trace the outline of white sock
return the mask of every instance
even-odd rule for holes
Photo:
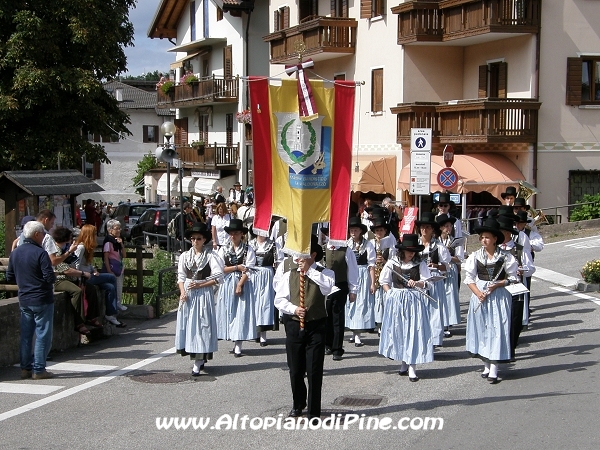
[[[490,363],[488,362],[484,362],[484,369],[483,374],[488,374],[490,371]]]
[[[360,334],[361,333],[354,333],[354,342],[358,344],[360,344],[361,343]]]
[[[402,361],[400,369],[401,372],[406,372],[408,369],[406,362]]]
[[[204,360],[202,359],[196,359],[193,368],[193,372],[196,373],[198,373],[203,368],[204,364]]]
[[[241,353],[242,349],[242,341],[234,341],[235,343],[234,349],[234,353]]]
[[[492,378],[497,378],[498,372],[498,368],[497,364],[490,364],[490,368],[489,377]]]
[[[265,342],[267,341],[266,336],[266,331],[262,331],[264,332],[260,332],[260,342]]]
[[[409,376],[410,378],[414,378],[418,375],[416,375],[415,366],[416,365],[412,364],[408,367],[409,372]]]

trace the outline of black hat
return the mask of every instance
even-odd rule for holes
[[[201,234],[205,238],[206,242],[210,241],[212,237],[210,232],[207,227],[204,223],[199,222],[199,223],[194,224],[191,228],[185,231],[185,238],[190,239],[193,234]]]
[[[242,184],[238,181],[237,181],[232,185],[235,186],[242,186]]]
[[[447,203],[451,206],[449,207],[453,207],[456,205],[455,204],[451,199],[450,193],[440,193],[438,197],[437,203],[436,201],[435,203],[436,205],[440,203]]]
[[[514,228],[515,219],[511,217],[508,217],[504,215],[499,215],[497,219],[496,219],[499,224],[499,226],[500,230],[504,230],[509,232],[513,234],[517,234],[520,232]]]
[[[436,221],[440,227],[445,224],[445,223],[450,222],[453,224],[458,220],[454,217],[450,216],[447,214],[441,214],[437,216],[436,217]]]
[[[398,250],[406,250],[416,252],[420,252],[424,250],[425,246],[419,243],[418,239],[418,235],[414,234],[406,234],[403,235],[400,243],[395,246]]]
[[[505,192],[501,193],[502,200],[506,198],[506,196],[511,196],[516,197],[517,195],[517,191],[515,187],[511,186],[510,186],[508,187],[507,187]]]
[[[527,223],[529,222],[528,215],[526,211],[518,211],[516,215],[518,218],[516,221],[516,223]]]
[[[371,215],[372,218],[384,218],[388,216],[389,215],[389,211],[388,211],[384,208],[377,206],[372,208]]]
[[[513,220],[513,221],[517,220],[518,217],[514,214],[514,210],[513,206],[505,205],[501,205],[498,209],[498,216],[501,216],[509,218]]]
[[[530,205],[526,204],[526,200],[523,198],[515,198],[515,200],[513,204],[513,207],[525,207],[526,210],[528,210],[531,208]]]
[[[351,217],[349,220],[348,225],[348,229],[352,227],[357,227],[361,229],[363,234],[367,232],[367,226],[361,222],[361,221],[360,217]]]
[[[416,220],[415,223],[418,228],[422,225],[430,225],[433,227],[434,231],[439,232],[440,226],[436,220],[435,218],[435,214],[431,212],[423,212],[421,216],[421,220]]]
[[[377,217],[372,220],[372,226],[370,227],[371,231],[375,232],[375,228],[383,227],[384,228],[388,231],[390,230],[390,226],[389,225],[383,217]]]
[[[489,232],[496,236],[497,239],[496,244],[498,245],[504,243],[504,235],[500,229],[500,226],[497,220],[489,216],[485,221],[482,226],[475,228],[475,232],[479,234],[485,232]]]
[[[323,249],[321,245],[319,245],[317,236],[313,234],[311,234],[311,245],[310,250],[311,254],[316,252],[315,261],[315,262],[319,262],[323,257]]]
[[[228,233],[236,231],[243,231],[241,232],[246,233],[248,232],[248,228],[244,226],[243,221],[240,219],[231,219],[229,223],[229,225],[224,227],[224,231]]]

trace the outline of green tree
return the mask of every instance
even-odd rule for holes
[[[144,196],[144,187],[143,183],[144,179],[144,174],[150,170],[157,167],[157,161],[155,156],[150,151],[148,154],[144,155],[142,159],[138,161],[136,173],[135,177],[132,180],[134,186],[140,186],[135,188],[137,193]]]
[[[148,72],[144,74],[136,76],[130,75],[128,75],[122,78],[124,80],[130,80],[151,81],[159,81],[161,77],[161,73],[157,70],[153,71],[155,72]]]
[[[106,92],[102,85],[102,80],[110,80],[126,70],[126,59],[124,48],[132,45],[133,26],[128,19],[129,8],[135,6],[136,0],[1,0],[0,12],[0,170],[56,168],[59,151],[62,167],[80,167],[82,154],[89,161],[109,162],[102,146],[88,141],[88,135],[110,136],[113,132],[130,134],[126,126],[129,121],[127,114],[119,109],[116,99]]]

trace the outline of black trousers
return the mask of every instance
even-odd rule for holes
[[[303,409],[308,405],[308,418],[320,417],[321,411],[321,397],[323,373],[326,318],[305,322],[304,332],[300,332],[300,323],[285,313],[283,320],[286,332],[286,349],[293,399],[293,409]],[[304,379],[304,373],[307,373],[308,391]]]
[[[511,354],[511,358],[515,358],[515,350],[517,346],[519,337],[523,328],[522,323],[524,304],[523,300],[522,295],[517,296],[513,296],[512,299],[511,327],[510,332]]]
[[[337,355],[342,356],[344,352],[343,346],[345,327],[345,317],[346,303],[349,291],[347,283],[335,284],[341,290],[327,297],[326,303],[327,317],[327,322],[325,343],[325,347],[331,349],[333,355]]]

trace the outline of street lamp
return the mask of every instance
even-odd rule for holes
[[[170,217],[170,201],[171,193],[170,174],[171,164],[177,155],[174,145],[171,144],[171,139],[177,129],[172,122],[164,122],[161,126],[160,130],[166,140],[166,144],[162,146],[157,147],[155,154],[157,160],[167,163],[167,208],[166,215],[168,224]],[[170,253],[170,238],[167,234],[167,252]]]

